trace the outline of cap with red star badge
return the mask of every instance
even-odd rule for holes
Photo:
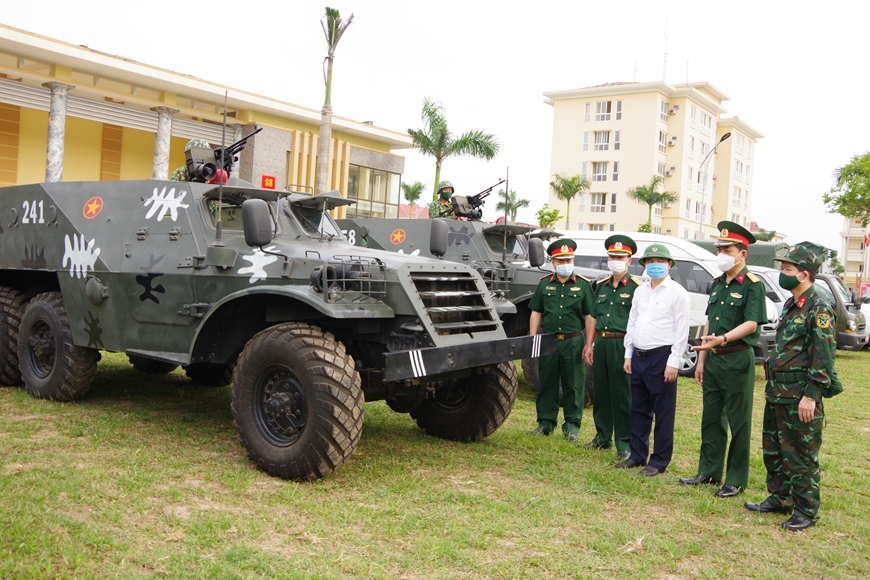
[[[571,239],[557,239],[548,246],[547,251],[548,255],[552,258],[556,258],[573,257],[577,246],[576,242]]]
[[[747,229],[733,221],[720,221],[717,226],[720,231],[718,238],[713,244],[717,247],[724,247],[736,244],[741,244],[748,246],[756,242],[756,238]]]
[[[605,240],[604,244],[608,254],[612,256],[633,256],[637,251],[637,244],[630,237],[623,235],[612,235]]]

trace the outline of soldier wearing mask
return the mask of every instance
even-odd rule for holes
[[[631,395],[630,376],[624,372],[623,367],[625,350],[623,344],[634,292],[644,282],[639,278],[628,275],[628,269],[638,246],[629,236],[613,235],[603,242],[608,254],[608,265],[611,275],[596,282],[593,287],[592,314],[586,318],[586,346],[583,352],[585,362],[592,366],[594,377],[594,391],[593,416],[596,432],[594,439],[581,447],[596,449],[608,449],[615,444],[618,460],[624,460],[629,458]]]
[[[438,198],[429,204],[429,218],[453,218],[452,204],[450,200],[454,192],[454,189],[451,182],[447,181],[440,181],[438,188]]]
[[[781,526],[786,530],[797,531],[813,526],[817,520],[820,503],[820,483],[819,452],[821,446],[824,415],[822,396],[832,396],[842,390],[834,369],[836,347],[834,313],[830,305],[817,293],[813,283],[822,261],[806,247],[791,246],[785,257],[776,259],[781,262],[780,286],[793,294],[786,302],[777,331],[774,349],[769,359],[762,436],[763,457],[767,473],[767,488],[770,496],[761,503],[746,503],[743,507],[754,512],[792,514]]]
[[[745,264],[749,245],[757,241],[749,231],[735,222],[723,221],[718,224],[720,234],[715,243],[717,250],[717,265],[724,273],[713,281],[706,312],[707,318],[701,345],[692,348],[699,353],[694,379],[703,388],[703,411],[701,425],[701,447],[697,475],[680,479],[680,483],[688,485],[720,484],[725,464],[728,427],[731,432],[731,443],[728,449],[725,482],[714,496],[728,499],[742,493],[748,483],[752,408],[755,379],[755,364],[752,346],[758,342],[761,325],[767,320],[764,286],[760,279],[748,271]]]

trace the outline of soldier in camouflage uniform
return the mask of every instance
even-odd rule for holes
[[[453,219],[452,203],[450,199],[454,191],[451,181],[443,181],[439,183],[438,192],[438,198],[430,203],[428,208],[430,218],[444,218]]]
[[[170,174],[170,180],[177,181],[190,181],[187,170],[186,165],[177,168]],[[204,139],[192,139],[185,145],[185,153],[193,147],[199,147],[210,148],[210,144]]]
[[[562,384],[564,420],[562,428],[564,436],[573,443],[577,441],[583,410],[585,367],[582,360],[584,317],[590,313],[592,294],[590,281],[574,272],[574,253],[577,243],[570,239],[554,241],[547,249],[556,272],[541,279],[530,302],[530,335],[534,336],[540,327],[545,333],[554,333],[556,353],[540,357],[540,389],[536,402],[538,427],[528,433],[532,435],[549,435],[555,428],[558,422],[560,380]]]
[[[585,361],[592,366],[594,381],[593,415],[596,431],[595,439],[581,447],[596,449],[609,449],[615,443],[618,460],[627,460],[630,455],[631,377],[623,370],[625,349],[623,344],[634,292],[643,283],[642,279],[628,275],[628,268],[638,245],[629,236],[613,235],[605,240],[604,245],[608,254],[608,265],[611,275],[596,282],[593,287],[593,299],[592,314],[586,318],[586,346],[583,352]]]
[[[776,259],[782,262],[779,284],[794,295],[785,302],[782,317],[777,329],[777,340],[769,360],[762,437],[764,463],[767,470],[767,486],[770,496],[761,503],[745,503],[746,509],[756,512],[794,514],[781,524],[783,528],[794,531],[806,529],[816,523],[820,501],[820,481],[819,458],[824,417],[822,395],[831,389],[836,350],[834,310],[816,291],[813,282],[822,261],[806,247],[792,246],[785,257]]]

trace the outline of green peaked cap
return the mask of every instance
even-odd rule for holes
[[[653,243],[648,246],[639,261],[641,265],[644,265],[645,261],[650,258],[663,258],[668,259],[672,267],[675,263],[668,248],[664,244],[658,243]]]

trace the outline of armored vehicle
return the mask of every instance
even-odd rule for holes
[[[478,440],[494,432],[509,415],[518,388],[513,360],[552,352],[552,336],[508,338],[481,273],[465,264],[352,246],[327,211],[350,201],[333,192],[316,195],[260,189],[233,178],[225,185],[161,180],[23,185],[0,189],[4,218],[0,226],[0,384],[23,384],[32,395],[66,402],[84,397],[94,377],[101,350],[127,353],[137,369],[163,374],[181,365],[194,380],[217,385],[232,382],[232,411],[240,442],[259,469],[288,480],[324,477],[343,464],[356,448],[363,422],[363,401],[386,400],[393,410],[409,413],[429,435],[460,441]]]

